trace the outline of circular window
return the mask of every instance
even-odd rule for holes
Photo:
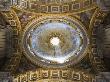
[[[23,36],[22,44],[25,51],[26,56],[33,62],[38,65],[43,66],[55,68],[60,67],[66,67],[72,64],[76,64],[78,62],[84,57],[88,43],[88,40],[86,32],[84,29],[83,25],[78,22],[78,21],[68,18],[62,17],[63,18],[53,17],[48,17],[33,21],[25,30]]]

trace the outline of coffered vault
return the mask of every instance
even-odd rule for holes
[[[0,72],[0,82],[102,82],[109,82],[110,73],[110,68],[109,64],[110,60],[110,36],[109,38],[110,32],[110,20],[109,22],[110,16],[109,12],[110,8],[110,0],[0,0]]]

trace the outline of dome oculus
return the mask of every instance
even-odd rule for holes
[[[86,49],[88,44],[88,40],[86,32],[83,27],[82,25],[81,25],[77,22],[71,19],[67,18],[59,18],[55,19],[53,18],[49,18],[43,19],[42,17],[42,20],[38,21],[37,20],[34,22],[29,25],[31,26],[27,26],[23,35],[23,48],[25,51],[26,55],[30,60],[36,64],[40,64],[41,66],[54,67],[54,68],[59,67],[64,67],[79,62],[80,59],[84,57],[84,53]]]

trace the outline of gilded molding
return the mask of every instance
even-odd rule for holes
[[[98,24],[99,26],[102,21],[103,21],[104,17],[108,14],[102,11],[98,8],[97,7],[91,19],[89,27],[91,39],[90,40],[91,44],[90,49],[91,49],[90,54],[90,60],[96,72],[101,72],[106,70],[104,64],[104,60],[103,62],[102,58],[99,57],[97,53],[97,48],[96,41],[96,37],[93,37],[97,34],[94,32],[94,28],[97,28]]]
[[[12,53],[12,57],[8,60],[7,60],[5,65],[3,66],[3,70],[6,71],[8,71],[12,73],[15,72],[19,64],[21,57],[20,47],[19,44],[20,40],[19,40],[21,28],[20,22],[17,16],[15,11],[11,9],[11,10],[6,12],[2,12],[2,13],[5,17],[7,20],[7,21],[11,27],[13,32],[12,34],[13,40],[12,48],[13,52]]]
[[[94,75],[92,74],[90,74],[84,71],[80,71],[75,69],[74,70],[69,68],[67,69],[38,69],[33,71],[29,71],[27,72],[13,77],[13,82],[34,82],[32,81],[36,82],[34,81],[40,82],[44,81],[53,82],[61,82],[65,81],[72,82],[77,82],[75,81],[80,82],[86,82],[84,81],[89,82],[93,82],[94,80]]]

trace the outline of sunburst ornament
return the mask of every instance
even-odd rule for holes
[[[41,18],[41,20],[36,20],[29,25],[25,30],[23,35],[22,42],[23,48],[27,57],[33,62],[38,65],[46,67],[58,68],[59,67],[65,67],[74,64],[78,63],[84,56],[87,49],[88,43],[88,39],[86,31],[83,26],[82,24],[81,24],[76,20],[71,19],[66,17],[64,18],[65,17],[58,18],[60,17],[47,17],[45,18]]]

